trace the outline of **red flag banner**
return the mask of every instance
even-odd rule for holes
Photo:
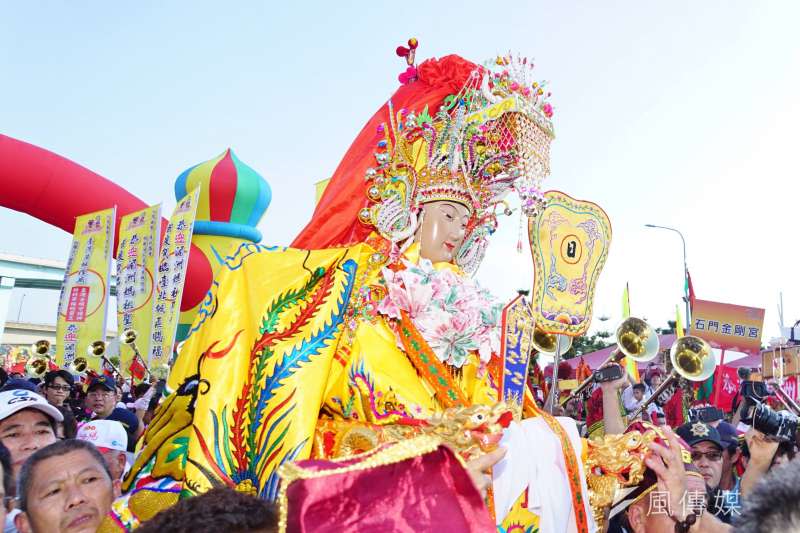
[[[782,388],[787,394],[790,398],[796,401],[798,400],[798,381],[797,376],[791,376],[784,381]]]
[[[138,355],[134,355],[133,359],[129,368],[131,376],[135,378],[140,380],[144,379],[146,370],[140,359]]]
[[[722,365],[717,367],[714,378],[714,393],[711,395],[714,400],[714,404],[725,412],[731,412],[733,400],[740,386],[736,369]]]

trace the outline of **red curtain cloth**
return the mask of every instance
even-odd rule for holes
[[[494,525],[478,491],[473,484],[467,472],[448,448],[440,445],[436,450],[395,463],[309,479],[302,479],[291,482],[287,490],[288,510],[287,531],[291,533],[341,533],[387,531],[403,533],[418,533],[424,531],[455,531],[471,533],[496,531]],[[349,464],[329,461],[310,460],[297,463],[304,469],[321,471],[338,469]]]
[[[378,127],[389,120],[388,104],[384,104],[370,119],[360,132],[335,171],[310,221],[295,239],[291,246],[307,249],[316,249],[347,245],[364,241],[372,229],[359,221],[357,216],[360,209],[368,205],[365,177],[367,169],[377,165],[374,155],[377,151]],[[430,114],[434,115],[445,98],[459,91],[477,66],[456,55],[451,55],[438,59],[429,59],[418,66],[418,79],[399,88],[390,99],[396,114],[401,109],[420,113],[427,105]]]

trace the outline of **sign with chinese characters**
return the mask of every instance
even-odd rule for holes
[[[155,290],[155,302],[151,324],[148,361],[151,370],[157,367],[168,363],[170,359],[180,311],[180,305],[187,267],[192,235],[200,189],[197,187],[179,201],[169,221],[160,247]]]
[[[546,207],[539,216],[529,221],[529,234],[534,266],[534,285],[532,305],[536,325],[546,332],[580,337],[588,329],[591,319],[595,286],[606,260],[612,236],[611,226],[607,215],[601,208],[592,202],[577,200],[557,191],[545,192]]]
[[[87,357],[90,369],[99,370],[99,359],[88,355],[88,348],[92,342],[105,339],[111,259],[115,230],[115,207],[81,216],[76,219],[75,229],[62,284],[58,308],[56,342],[56,363],[60,366],[66,366],[77,357]]]
[[[765,310],[760,308],[748,307],[696,299],[693,306],[690,333],[705,340],[714,348],[736,351],[751,354],[760,354],[762,332]]]
[[[117,319],[119,334],[131,329],[136,331],[138,340],[137,347],[144,358],[148,350],[153,316],[156,261],[158,255],[160,236],[160,204],[128,214],[121,219],[117,255]],[[130,367],[134,354],[132,346],[120,343],[120,369],[123,373]]]

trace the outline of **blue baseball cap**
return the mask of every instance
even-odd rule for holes
[[[36,385],[28,380],[23,378],[9,378],[0,390],[0,392],[15,390],[26,390],[32,392],[38,393]]]
[[[716,428],[718,432],[724,448],[728,448],[731,444],[737,444],[738,446],[739,437],[738,433],[733,425],[725,421],[720,421]]]
[[[100,375],[93,378],[89,383],[87,388],[87,392],[91,391],[94,387],[100,386],[110,391],[116,391],[116,383],[114,379],[110,376],[106,375]]]

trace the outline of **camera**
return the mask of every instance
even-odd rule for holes
[[[763,401],[769,394],[768,388],[764,382],[758,381],[745,380],[741,382],[740,393],[743,398],[751,398],[758,401]]]
[[[702,421],[700,422],[708,423],[724,419],[724,412],[720,408],[712,406],[705,406],[707,407],[691,408],[690,407],[688,415],[691,422]]]
[[[752,397],[746,397],[742,413],[742,422],[750,425],[755,429],[766,435],[772,436],[777,440],[784,442],[794,441],[797,433],[798,425],[798,420],[796,416],[788,411],[775,411],[761,401]]]
[[[593,374],[595,381],[600,383],[613,381],[622,377],[623,377],[624,373],[621,366],[616,364],[613,364],[594,371]]]

